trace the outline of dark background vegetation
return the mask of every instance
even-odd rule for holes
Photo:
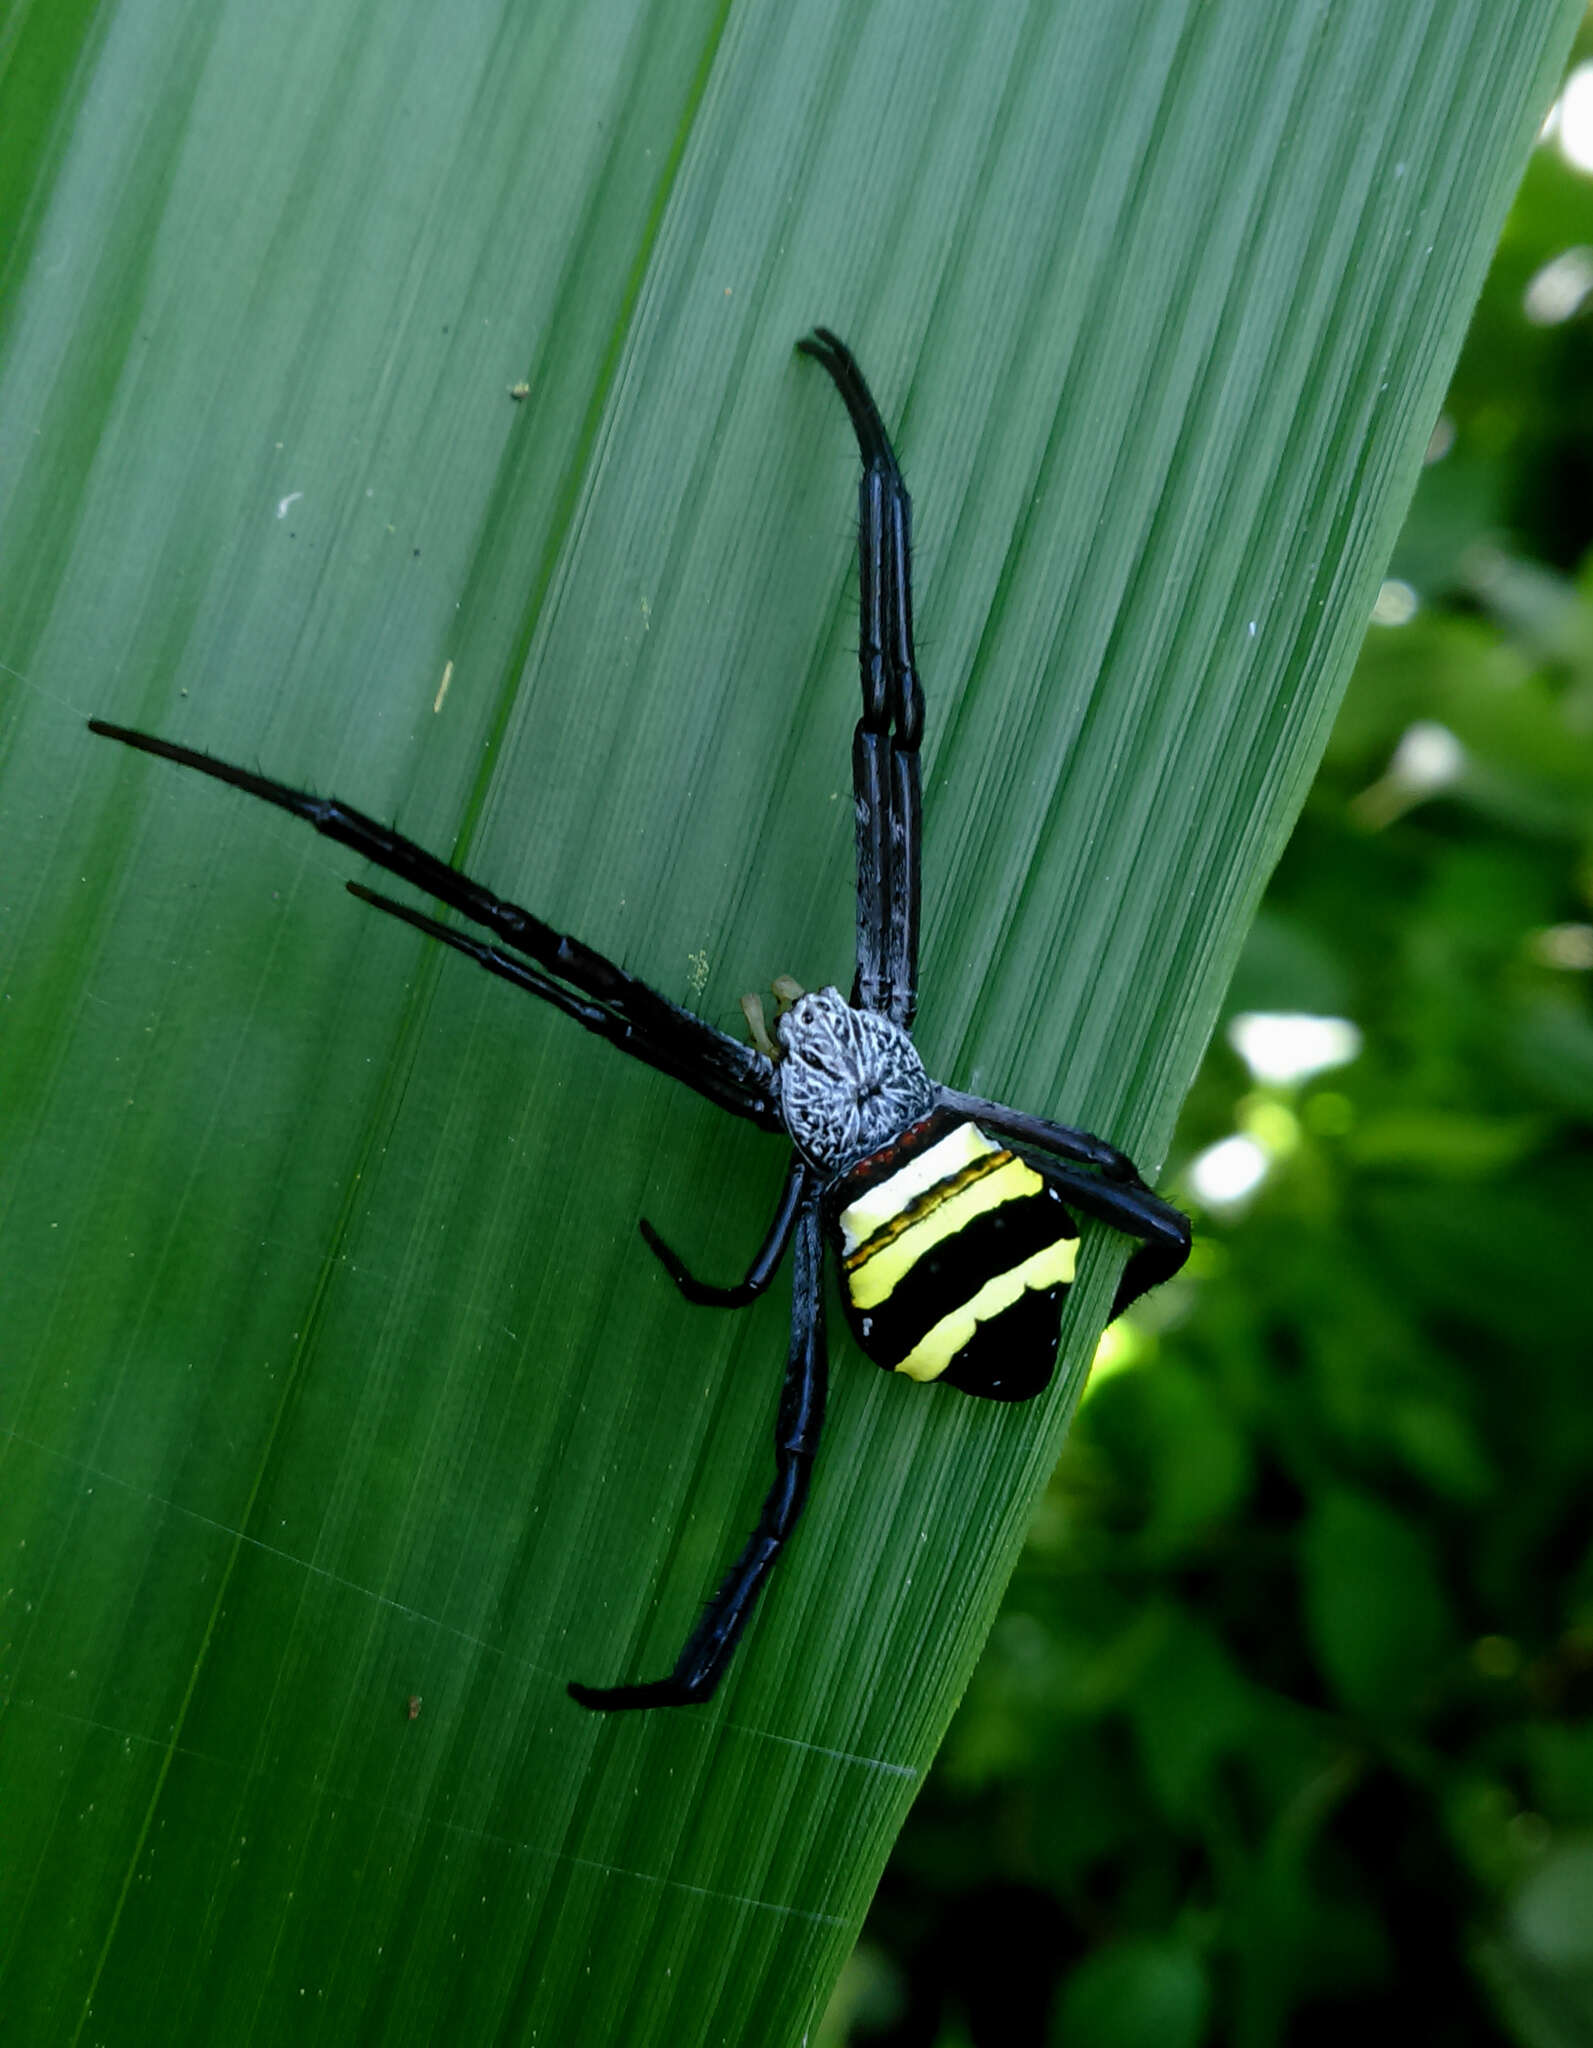
[[[1317,784],[1265,900],[1229,1009],[1342,1015],[1365,1034],[1357,1059],[1293,1087],[1259,1086],[1220,1030],[1189,1103],[1164,1185],[1198,1213],[1198,1258],[1087,1395],[989,1649],[895,1856],[830,2019],[834,2037],[892,2047],[1184,2048],[1385,2038],[1465,2044],[1593,2042],[1593,1285],[1593,301],[1546,325],[1527,317],[1526,288],[1550,261],[1593,241],[1593,184],[1549,139],[1538,148],[1493,269],[1390,576],[1415,596],[1413,616],[1371,630]],[[1272,1169],[1252,1198],[1225,1214],[1199,1202],[1193,1161],[1236,1130],[1263,1143]],[[1458,740],[1441,787],[1408,774],[1446,749]]]

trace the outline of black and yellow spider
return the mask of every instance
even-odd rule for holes
[[[410,841],[336,799],[315,797],[183,746],[96,719],[91,730],[212,776],[287,810],[463,915],[492,936],[481,940],[350,881],[349,890],[563,1011],[600,1037],[790,1143],[792,1154],[774,1219],[742,1282],[725,1288],[699,1282],[644,1221],[642,1234],[688,1301],[739,1308],[763,1293],[790,1248],[794,1265],[790,1347],[775,1429],[776,1477],[755,1530],[665,1679],[601,1688],[570,1684],[579,1704],[607,1710],[700,1702],[711,1696],[805,1500],[826,1404],[823,1269],[826,1236],[840,1263],[845,1311],[860,1348],[880,1367],[998,1401],[1030,1400],[1049,1384],[1058,1350],[1061,1303],[1073,1279],[1080,1213],[1138,1240],[1115,1294],[1113,1316],[1182,1266],[1191,1244],[1188,1220],[1148,1188],[1130,1160],[1102,1139],[932,1082],[912,1045],[919,925],[921,696],[911,634],[909,498],[881,418],[849,348],[822,327],[797,345],[827,370],[848,410],[860,447],[861,712],[852,742],[857,854],[856,970],[851,995],[776,982],[781,1009],[770,1040],[755,998],[745,1004],[756,1045],[746,1046],[668,1000],[598,953],[488,891]]]

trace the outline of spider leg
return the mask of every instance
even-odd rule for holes
[[[674,1039],[665,1028],[649,1032],[616,1011],[577,996],[548,975],[490,943],[452,927],[351,880],[344,885],[352,895],[474,960],[489,972],[546,1001],[610,1044],[690,1087],[720,1107],[776,1130],[784,1128],[769,1098],[747,1087],[740,1061],[716,1062],[717,1047],[693,1034]],[[728,1037],[723,1042],[737,1054],[745,1050]]]
[[[1129,1156],[1095,1135],[943,1086],[939,1103],[987,1131],[1044,1156],[1037,1164],[1070,1206],[1141,1242],[1127,1262],[1110,1314],[1113,1320],[1137,1299],[1179,1271],[1190,1253],[1192,1232],[1188,1217],[1151,1191]]]
[[[1107,1179],[1143,1186],[1137,1167],[1124,1153],[1100,1138],[1075,1127],[1063,1125],[948,1087],[941,1087],[940,1098],[944,1106],[993,1133],[1013,1139],[1059,1157],[1097,1167]]]
[[[1140,1241],[1124,1268],[1108,1320],[1115,1320],[1141,1296],[1179,1272],[1192,1246],[1189,1219],[1154,1193],[1135,1173],[1133,1181],[1090,1174],[1076,1167],[1037,1161],[1047,1182],[1059,1192],[1068,1206]]]
[[[857,967],[851,1001],[910,1028],[915,1014],[920,891],[921,800],[919,754],[924,712],[913,644],[910,569],[910,499],[881,417],[851,351],[831,330],[820,327],[796,346],[821,364],[834,382],[852,421],[864,467],[859,489],[860,670],[864,710],[853,735],[853,765],[857,858]]]
[[[819,1194],[810,1188],[799,1208],[794,1237],[794,1274],[790,1348],[775,1430],[776,1479],[765,1500],[757,1526],[731,1570],[714,1595],[667,1678],[604,1689],[571,1682],[567,1690],[579,1704],[602,1712],[707,1701],[720,1681],[761,1589],[803,1510],[823,1420],[827,1387],[827,1364],[823,1322],[822,1245]]]
[[[684,1297],[695,1304],[739,1308],[750,1303],[769,1287],[786,1252],[811,1175],[800,1156],[793,1154],[773,1221],[742,1282],[724,1288],[699,1281],[645,1219],[639,1221],[640,1233]]]
[[[528,911],[497,896],[408,839],[335,798],[319,798],[191,748],[106,721],[90,719],[90,730],[229,784],[309,822],[314,829],[452,907],[548,972],[518,975],[499,947],[467,944],[463,936],[359,888],[353,892],[473,956],[484,966],[560,1007],[611,1042],[684,1081],[717,1102],[771,1129],[784,1129],[766,1059],[664,997],[579,940],[560,933]],[[549,975],[572,985],[574,997]]]

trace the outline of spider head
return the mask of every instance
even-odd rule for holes
[[[905,1029],[885,1016],[852,1007],[834,987],[799,995],[776,1021],[775,1036],[782,1050],[778,1070],[784,1118],[795,1145],[817,1167],[836,1171],[877,1150],[931,1110],[936,1093]]]

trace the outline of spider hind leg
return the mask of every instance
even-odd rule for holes
[[[775,1480],[765,1499],[757,1527],[706,1608],[667,1678],[603,1688],[571,1682],[566,1690],[579,1705],[601,1712],[704,1703],[721,1679],[763,1587],[804,1507],[824,1416],[828,1380],[823,1311],[822,1274],[823,1243],[818,1195],[805,1187],[794,1227],[794,1272],[790,1346],[775,1429]]]
[[[1147,1292],[1174,1276],[1183,1266],[1191,1249],[1192,1233],[1188,1218],[1154,1193],[1136,1174],[1132,1181],[1108,1178],[1049,1160],[1035,1162],[1048,1183],[1071,1208],[1138,1242],[1122,1273],[1108,1320],[1114,1321]]]
[[[1153,1192],[1129,1156],[1096,1135],[949,1088],[941,1088],[941,1104],[1012,1142],[1025,1154],[1040,1154],[1043,1174],[1074,1208],[1141,1242],[1127,1263],[1110,1315],[1115,1318],[1147,1291],[1174,1276],[1183,1266],[1191,1250],[1192,1232],[1188,1217]]]

